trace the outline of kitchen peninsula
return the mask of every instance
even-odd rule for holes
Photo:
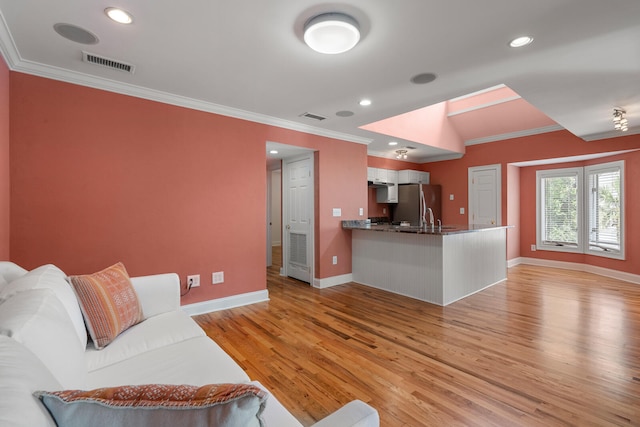
[[[506,226],[486,226],[482,225],[430,227],[425,228],[388,225],[371,225],[363,221],[343,221],[343,228],[352,230],[352,261],[353,281],[369,286],[444,306],[491,286],[506,279],[507,264],[506,259]]]

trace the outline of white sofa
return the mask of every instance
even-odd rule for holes
[[[10,262],[0,262],[0,425],[5,427],[16,426],[56,426],[48,411],[33,392],[76,389],[87,390],[124,385],[155,384],[180,384],[201,385],[219,383],[252,383],[263,389],[262,385],[251,380],[238,364],[204,333],[194,320],[180,310],[180,284],[177,274],[168,274],[131,278],[143,311],[144,320],[121,334],[103,350],[96,350],[87,333],[76,296],[64,273],[54,265],[47,265],[28,271]],[[378,411],[356,399],[314,425],[318,427],[356,426],[360,427],[379,426]],[[268,394],[262,417],[266,426],[274,427],[302,426],[273,395]]]

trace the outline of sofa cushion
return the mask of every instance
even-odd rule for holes
[[[84,356],[84,349],[78,339],[73,325],[64,307],[54,292],[49,289],[33,289],[28,291],[20,292],[0,304],[0,334],[10,337],[21,343],[37,356],[65,388],[86,388],[87,372]]]
[[[239,426],[248,427],[264,425],[260,415],[264,409],[267,394],[259,388],[249,384],[214,384],[202,386],[150,384],[152,385],[125,386],[87,391],[69,391],[37,393],[51,413],[59,427],[83,427],[87,426],[102,427],[111,427],[115,425],[127,425],[141,427],[206,426],[232,427]]]
[[[16,294],[16,293],[32,289],[48,289],[52,290],[63,304],[74,326],[83,348],[87,343],[87,336],[86,329],[77,299],[73,290],[67,281],[65,273],[57,267],[51,264],[47,264],[32,270],[14,279],[6,286],[0,289],[0,301],[5,300]]]
[[[145,352],[149,351],[192,338],[205,335],[204,331],[199,327],[195,321],[183,312],[179,311],[172,311],[149,318],[125,331],[107,347],[101,350],[97,350],[90,344],[87,348],[85,355],[88,370],[93,371],[119,362]]]
[[[249,377],[239,365],[216,343],[206,336],[200,336],[145,352],[122,361],[88,373],[88,388],[109,387],[128,384],[136,385],[154,383],[204,385],[214,383],[235,383],[250,382]]]
[[[36,390],[58,390],[63,387],[36,356],[25,347],[16,341],[0,334],[0,425],[8,427],[56,427],[55,423],[44,406],[33,394]]]
[[[97,349],[102,349],[124,331],[143,320],[142,310],[136,292],[132,285],[127,271],[122,263],[118,263],[99,272],[88,275],[71,276],[70,280],[76,292],[89,333]]]

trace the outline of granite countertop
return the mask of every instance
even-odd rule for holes
[[[383,225],[372,224],[366,220],[347,220],[342,222],[343,229],[349,229],[366,230],[382,232],[398,232],[416,234],[447,235],[463,233],[474,232],[503,228],[509,228],[509,226],[493,225],[442,225],[440,228],[437,224],[432,228],[429,226],[425,227],[415,226],[405,226],[385,224]]]

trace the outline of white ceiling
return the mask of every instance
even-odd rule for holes
[[[47,0],[0,0],[0,48],[11,70],[28,73],[332,137],[368,144],[370,153],[392,152],[387,145],[391,137],[360,129],[363,125],[504,83],[562,127],[586,140],[640,133],[640,1],[636,0],[483,0],[405,0],[398,2],[375,0],[347,0],[337,3],[302,0],[239,1],[197,0],[182,2],[165,0],[107,1],[66,0],[60,3]],[[306,19],[328,10],[351,14],[360,24],[363,35],[359,44],[351,51],[338,55],[321,55],[308,48],[302,41],[302,28]],[[63,38],[52,29],[55,23],[70,23],[96,34],[100,43],[86,46]],[[136,67],[133,75],[82,62],[82,50],[132,64]],[[134,14],[134,24],[126,26],[109,21],[103,11],[108,6],[120,6]],[[625,107],[631,130],[625,134],[612,131],[612,107]],[[536,38],[530,46],[517,50],[508,47],[509,40],[525,33]],[[428,71],[439,76],[434,82],[420,86],[410,83],[411,76]],[[425,159],[447,153],[418,144],[416,158]],[[299,116],[307,111],[327,118],[320,122]],[[374,101],[368,108],[357,105],[363,96]],[[336,117],[336,111],[353,111],[350,117]],[[399,143],[416,146],[413,140]]]

